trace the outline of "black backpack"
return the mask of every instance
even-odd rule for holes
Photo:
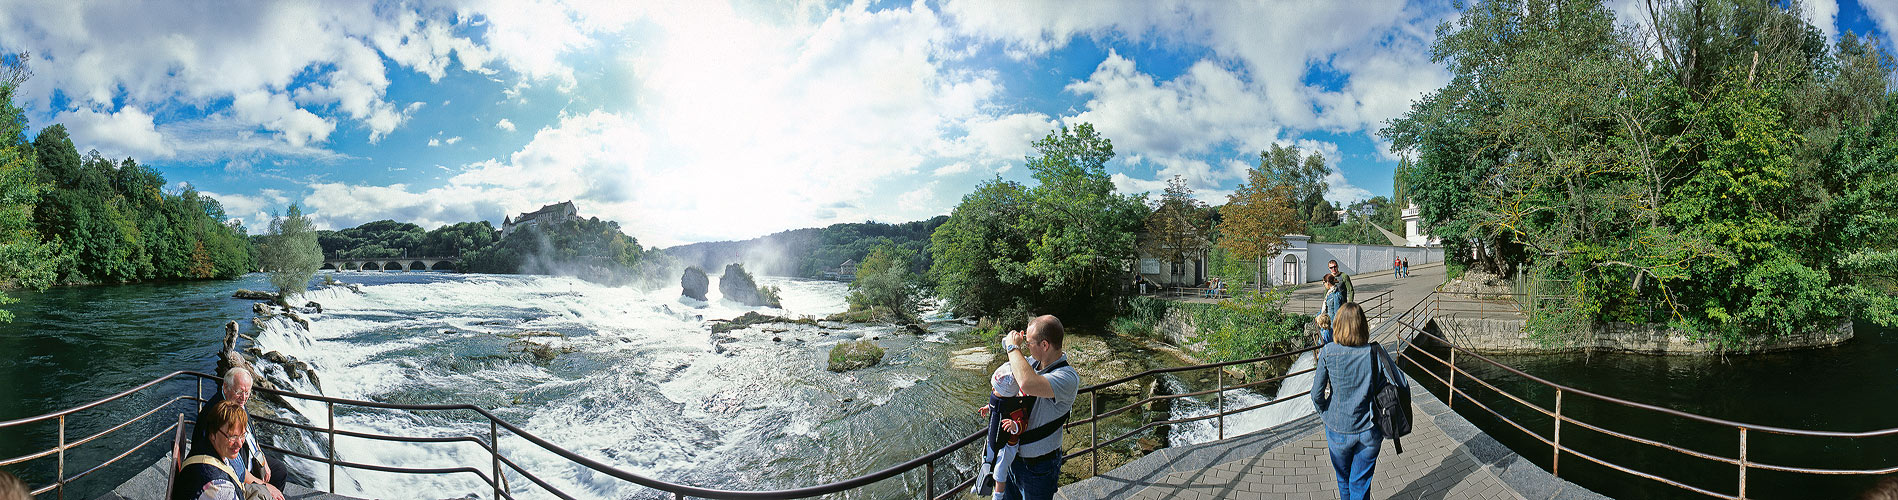
[[[1374,385],[1372,400],[1373,419],[1377,429],[1387,438],[1393,440],[1397,453],[1402,454],[1401,437],[1412,432],[1412,417],[1411,394],[1408,384],[1397,384],[1392,381],[1399,379],[1393,374],[1388,374],[1385,370],[1397,371],[1398,367],[1380,344],[1372,344],[1373,353],[1374,373],[1378,381]]]

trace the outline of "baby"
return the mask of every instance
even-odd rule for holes
[[[1025,421],[1028,409],[1032,406],[1034,398],[1021,393],[1007,363],[997,368],[991,378],[992,392],[989,404],[986,408],[989,417],[987,445],[984,449],[984,462],[982,466],[982,480],[977,483],[970,493],[977,496],[985,496],[1002,493],[1009,476],[1009,466],[1018,451],[1019,434],[1009,434],[1002,429],[1001,420],[1005,418],[1021,422]],[[993,489],[984,487],[992,480]]]

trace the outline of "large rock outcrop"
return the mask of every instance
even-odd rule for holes
[[[781,307],[780,303],[771,291],[760,289],[756,284],[752,276],[745,270],[741,264],[734,263],[727,265],[721,278],[719,286],[724,298],[750,306]]]
[[[704,271],[695,266],[685,268],[681,278],[682,295],[686,297],[701,301],[707,301],[706,294],[709,288],[709,280]]]

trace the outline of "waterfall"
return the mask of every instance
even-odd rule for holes
[[[1224,417],[1225,435],[1229,438],[1273,427],[1315,412],[1308,395],[1300,395],[1288,401]],[[1312,384],[1313,373],[1305,373],[1284,379],[1273,397],[1267,398],[1249,390],[1227,391],[1224,406],[1229,409],[1248,407],[1307,392]],[[1169,440],[1172,447],[1204,443],[1216,440],[1219,435],[1218,418],[1173,425]],[[1206,400],[1183,398],[1175,401],[1170,419],[1181,419],[1213,414],[1217,411],[1209,395]],[[1312,352],[1306,352],[1297,358],[1287,373],[1310,369],[1315,366]],[[1176,393],[1190,392],[1179,386],[1179,381],[1167,379],[1164,383],[1175,384],[1172,388]]]

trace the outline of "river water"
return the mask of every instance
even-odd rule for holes
[[[321,287],[305,297],[323,305],[306,330],[278,317],[259,331],[249,324],[251,302],[229,298],[237,288],[267,288],[261,274],[233,281],[91,287],[17,293],[16,321],[0,327],[0,422],[83,404],[177,370],[212,372],[224,322],[238,320],[262,351],[278,351],[309,364],[322,381],[291,380],[273,363],[261,363],[266,376],[293,391],[393,403],[473,403],[576,453],[649,477],[703,487],[750,490],[802,487],[849,478],[909,460],[974,432],[982,423],[971,410],[987,398],[987,373],[947,368],[950,353],[975,344],[965,323],[936,315],[924,335],[897,333],[892,325],[762,325],[721,335],[710,334],[706,321],[754,311],[791,317],[828,315],[847,308],[842,283],[766,277],[759,282],[782,287],[784,308],[752,308],[721,300],[714,282],[709,303],[681,298],[677,287],[649,291],[601,286],[568,277],[371,272],[332,275],[361,289]],[[654,497],[656,492],[578,466],[504,433],[502,452],[571,495],[600,498]],[[488,497],[487,487],[471,475],[413,476],[344,469],[335,479],[338,494],[391,498]],[[488,435],[488,424],[470,412],[416,412],[338,408],[339,429],[402,436]],[[489,454],[473,444],[400,444],[339,437],[335,448],[343,460],[380,465],[489,468]],[[88,435],[198,388],[178,382],[72,417],[68,437]],[[148,437],[175,418],[175,411],[71,453],[67,472],[87,468]],[[888,351],[882,365],[842,374],[824,369],[831,345],[867,337]],[[44,450],[56,443],[57,427],[51,423],[0,430],[0,458]],[[161,455],[155,446],[76,485],[70,497],[91,498],[109,489]],[[1228,436],[1266,427],[1311,411],[1291,402],[1227,420]],[[919,472],[844,497],[905,497],[923,486]],[[273,432],[277,444],[323,456],[328,445],[310,433]],[[1174,443],[1204,442],[1216,432],[1209,421],[1171,428]],[[295,402],[278,416],[324,424],[322,405]],[[56,474],[52,459],[13,469],[37,487]],[[326,488],[328,468],[290,459],[298,478]],[[545,361],[519,352],[524,340],[569,352]],[[1171,418],[1210,412],[1208,401],[1175,404]],[[1257,404],[1268,397],[1235,391],[1226,404]],[[1102,427],[1103,433],[1140,424],[1136,412]],[[938,467],[966,471],[975,459],[958,454]],[[541,497],[524,479],[510,473],[516,494]],[[1178,365],[1166,356],[1153,355],[1149,367]],[[1164,383],[1190,390],[1195,382],[1169,378]],[[939,491],[951,479],[940,472]]]
[[[1859,432],[1898,427],[1898,332],[1860,321],[1854,339],[1836,347],[1740,356],[1654,356],[1623,354],[1580,354],[1491,356],[1495,360],[1552,381],[1599,394],[1737,422],[1804,430]],[[1740,454],[1739,430],[1600,402],[1575,395],[1564,395],[1563,415],[1618,432],[1732,459]],[[1573,425],[1562,426],[1562,445],[1631,468],[1730,496],[1739,492],[1739,466],[1680,455],[1663,449],[1617,439]],[[1898,437],[1856,438],[1799,437],[1749,431],[1746,453],[1750,462],[1784,466],[1836,469],[1880,469],[1898,466]],[[1754,498],[1855,498],[1878,478],[1869,476],[1803,475],[1753,469],[1747,472],[1747,496]],[[1559,463],[1561,477],[1613,498],[1707,498],[1698,493],[1608,469],[1578,456],[1564,454]],[[1526,435],[1466,401],[1456,403],[1457,411],[1493,437],[1547,470],[1553,459],[1550,446]],[[1554,391],[1465,356],[1457,366],[1545,408],[1554,408]],[[1545,438],[1552,436],[1554,420],[1479,386],[1459,379],[1458,388]],[[1444,400],[1443,385],[1427,376],[1414,377]],[[1443,346],[1430,347],[1431,351],[1447,359]]]

